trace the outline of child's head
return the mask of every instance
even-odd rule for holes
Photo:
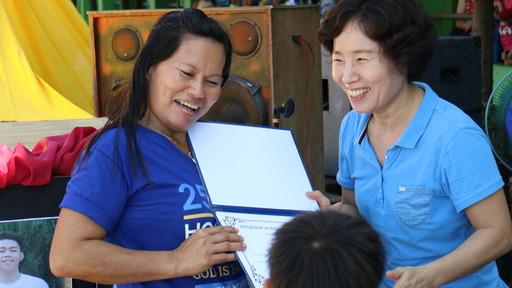
[[[276,231],[272,245],[269,251],[270,278],[265,281],[265,288],[292,288],[341,287],[350,288],[363,287],[368,288],[377,287],[381,280],[384,272],[384,251],[378,234],[365,221],[333,211],[326,210],[305,213],[296,216]]]

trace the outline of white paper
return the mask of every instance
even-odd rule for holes
[[[220,225],[237,227],[247,243],[247,250],[235,252],[253,288],[262,288],[265,280],[269,275],[267,256],[275,231],[294,216],[283,216],[282,210],[288,211],[289,215],[303,211],[319,210],[317,201],[307,198],[306,192],[313,190],[292,134],[290,130],[266,127],[223,123],[197,122],[188,131],[191,147],[195,157],[207,192],[213,206],[212,208]]]
[[[306,197],[305,193],[313,190],[292,134],[291,130],[258,126],[203,122],[197,122],[188,131],[191,146],[197,160],[203,180],[213,205],[249,207],[305,211],[318,210],[317,202]]]
[[[247,249],[243,251],[237,251],[236,254],[249,280],[254,288],[259,288],[263,287],[264,280],[269,277],[268,256],[268,251],[272,242],[274,232],[282,226],[286,222],[290,220],[293,216],[266,215],[239,213],[220,211],[216,211],[216,216],[220,224],[224,226],[231,226],[239,229],[239,234],[243,236],[247,245]]]

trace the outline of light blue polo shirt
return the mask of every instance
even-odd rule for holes
[[[425,96],[416,114],[398,141],[388,149],[382,169],[366,136],[366,129],[370,114],[362,114],[351,110],[342,121],[340,132],[339,169],[336,179],[342,187],[355,190],[356,204],[362,216],[380,235],[386,250],[386,271],[405,266],[417,266],[427,264],[453,251],[473,233],[474,229],[466,215],[464,209],[494,193],[504,185],[492,153],[488,139],[479,126],[461,110],[454,105],[440,98],[424,83],[414,82],[425,91]],[[499,278],[495,263],[492,262],[474,274],[443,287],[507,287]],[[394,282],[385,277],[380,287],[393,287]]]

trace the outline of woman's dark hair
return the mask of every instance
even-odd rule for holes
[[[223,45],[226,58],[222,73],[223,80],[222,85],[227,81],[230,72],[232,49],[229,37],[220,24],[200,10],[192,8],[186,8],[182,10],[169,12],[160,17],[150,33],[146,42],[134,66],[131,82],[131,87],[125,97],[111,113],[107,122],[100,132],[93,137],[86,147],[84,159],[92,146],[103,133],[115,127],[124,127],[131,161],[134,172],[137,173],[137,163],[140,163],[145,171],[143,158],[138,146],[135,134],[138,121],[142,119],[148,107],[148,80],[146,76],[150,67],[173,56],[187,36],[195,36],[210,39]]]
[[[328,12],[317,33],[317,38],[323,47],[332,54],[334,39],[339,36],[348,23],[354,21],[358,24],[367,37],[379,44],[383,53],[399,67],[406,67],[407,81],[418,81],[431,58],[438,39],[436,29],[430,16],[421,2],[417,0],[339,0]]]

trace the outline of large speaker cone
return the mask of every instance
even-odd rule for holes
[[[267,126],[267,121],[265,105],[261,92],[260,85],[252,83],[240,77],[234,76],[230,76],[223,87],[218,101],[213,105],[208,113],[201,118],[201,120],[208,121],[226,122]]]
[[[233,48],[233,53],[240,57],[251,57],[258,51],[261,44],[261,33],[257,25],[253,22],[247,19],[244,19],[233,22],[230,26],[227,32],[231,40]]]
[[[136,29],[125,27],[124,28],[117,30],[114,34],[112,41],[112,50],[115,56],[120,60],[125,62],[129,62],[134,60],[138,56],[140,51],[142,47],[142,42],[140,37],[136,31]]]

